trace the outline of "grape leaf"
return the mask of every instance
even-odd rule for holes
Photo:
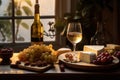
[[[32,12],[30,8],[25,6],[22,7],[26,15],[32,15]]]
[[[25,29],[29,29],[28,23],[27,25],[25,22],[23,22],[21,23],[21,24]]]
[[[25,0],[26,3],[30,6],[32,6],[31,0]]]
[[[22,11],[19,9],[16,11],[16,15],[22,15]]]

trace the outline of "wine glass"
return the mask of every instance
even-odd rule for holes
[[[76,49],[76,44],[80,42],[82,39],[82,30],[81,23],[79,22],[70,22],[69,24],[68,22],[67,33],[67,38],[73,45],[73,50],[75,53]]]

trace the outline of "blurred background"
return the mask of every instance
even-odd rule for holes
[[[77,49],[80,50],[81,50],[84,45],[89,44],[90,44],[91,36],[92,38],[95,34],[97,26],[97,22],[102,22],[103,32],[105,35],[106,44],[110,43],[119,44],[120,44],[120,18],[120,1],[118,0],[39,0],[40,8],[40,12],[41,22],[43,23],[44,27],[44,42],[47,44],[51,43],[51,44],[55,45],[55,49],[57,49],[60,47],[72,47],[68,40],[66,38],[66,27],[70,20],[73,19],[80,21],[83,31],[83,38],[82,42],[79,43]],[[16,52],[21,50],[29,46],[30,44],[30,31],[34,16],[34,8],[35,0],[0,0],[0,48],[7,47],[13,47]],[[56,44],[58,45],[60,46],[56,46]]]

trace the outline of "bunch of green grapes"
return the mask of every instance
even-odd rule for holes
[[[32,62],[30,63],[35,62],[39,60],[44,61],[44,60],[48,62],[49,63],[54,61],[55,59],[54,60],[55,56],[52,54],[54,54],[54,50],[51,45],[45,46],[47,45],[33,45],[29,47],[20,52],[18,57],[20,61],[24,62],[27,61]]]
[[[52,64],[50,63],[54,63],[57,59],[58,58],[54,55],[51,55],[51,53],[47,52],[44,53],[43,52],[40,58],[41,61],[47,61],[45,62]]]

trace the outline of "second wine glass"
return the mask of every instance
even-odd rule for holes
[[[70,22],[69,24],[68,22],[67,33],[67,38],[73,45],[73,51],[76,51],[76,44],[80,42],[82,39],[82,30],[81,23],[79,22]]]

